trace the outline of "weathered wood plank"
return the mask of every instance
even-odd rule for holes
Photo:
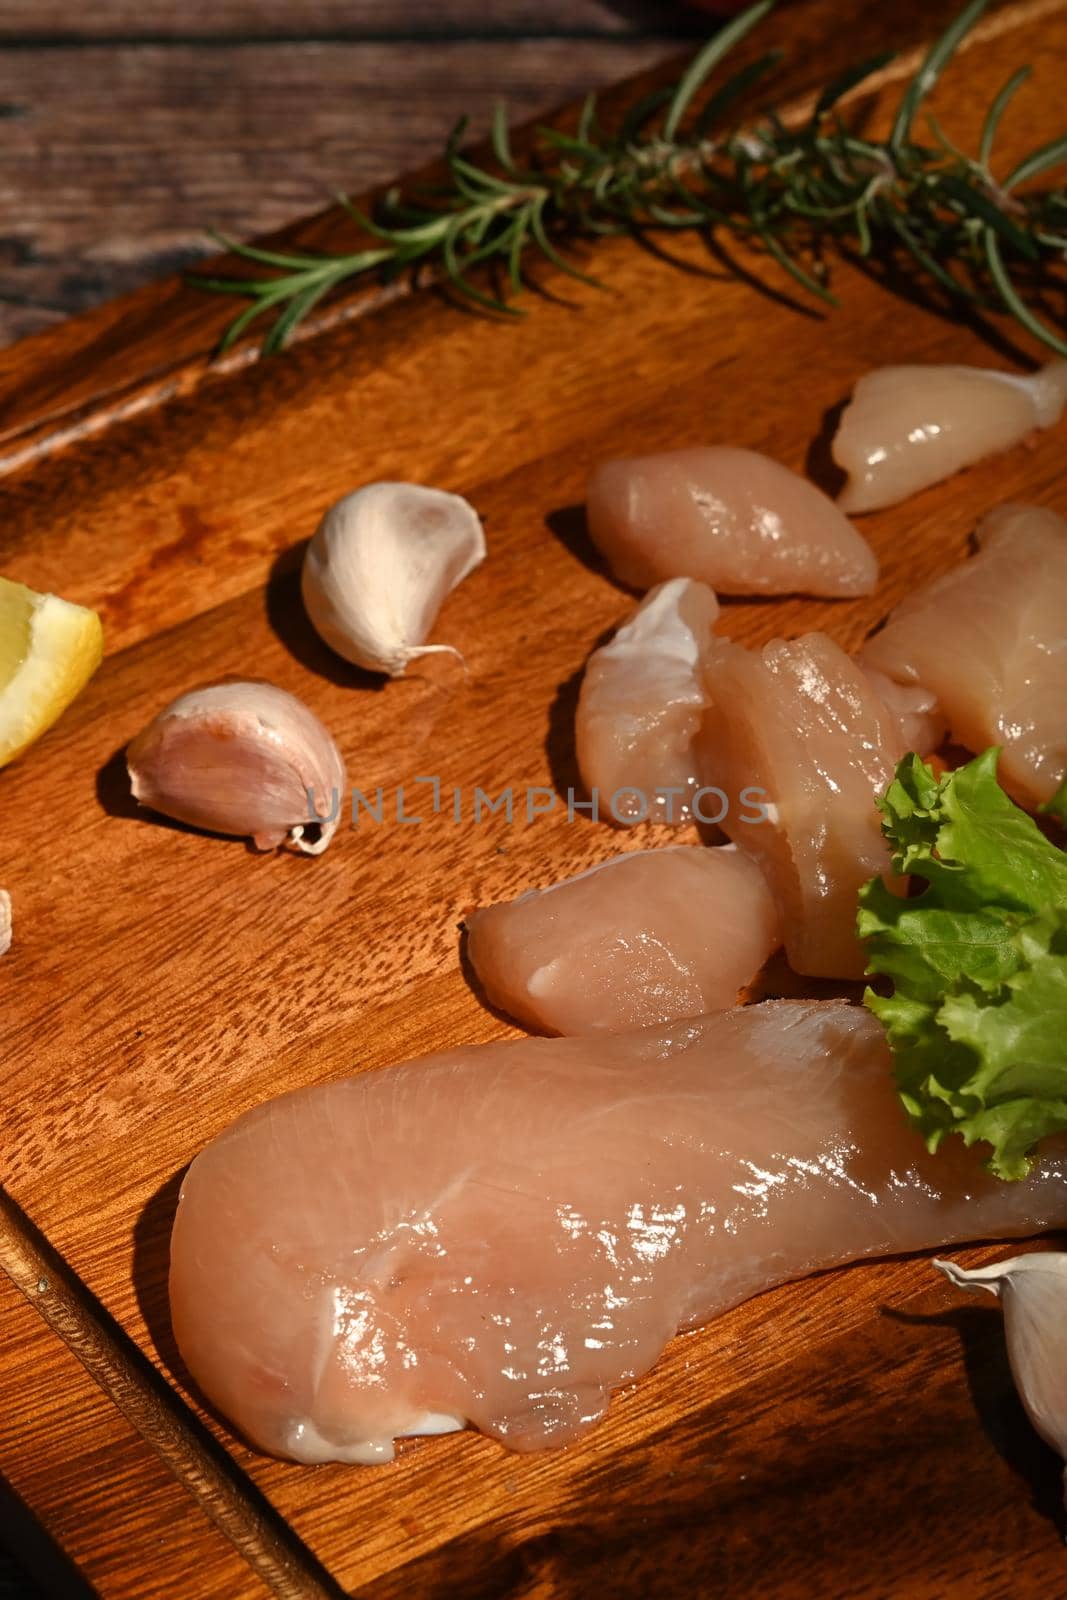
[[[647,0],[495,0],[491,7],[473,0],[305,0],[196,0],[182,5],[171,0],[101,0],[80,10],[61,0],[0,0],[0,40],[171,39],[224,37],[237,38],[333,38],[406,37],[420,34],[461,36],[502,34],[635,34],[653,32],[676,25],[673,14],[683,13],[676,26],[685,26],[684,7]]]
[[[233,308],[171,279],[159,282],[39,335],[29,350],[22,343],[0,351],[0,438],[5,445],[0,471],[123,417],[142,412],[162,398],[190,392],[199,383],[203,365]],[[854,60],[858,37],[837,30],[832,9],[824,0],[813,0],[788,15],[788,63],[776,87],[781,98],[820,86]],[[351,236],[351,223],[337,208],[290,225],[269,241],[284,248],[343,250]],[[905,52],[888,72],[895,78],[916,68],[915,17],[905,9],[879,13],[879,42]],[[381,302],[380,294],[357,291],[328,303],[308,321],[305,332],[363,312]],[[997,37],[1009,25],[999,9],[965,42],[963,53]],[[678,69],[673,59],[622,94],[623,99],[664,81]],[[734,57],[738,66],[764,50],[769,38],[764,33],[741,46]],[[948,2],[936,15],[941,23],[952,11]],[[926,26],[935,27],[935,16],[927,9]],[[243,361],[248,351],[238,351],[231,360]]]
[[[620,36],[579,43],[551,39],[488,43],[321,44],[88,48],[77,52],[0,50],[0,106],[8,107],[0,150],[0,182],[11,198],[0,221],[0,343],[10,341],[214,252],[209,228],[243,237],[277,228],[297,214],[320,207],[339,189],[357,192],[436,155],[457,119],[469,112],[473,134],[485,129],[494,98],[504,97],[518,120],[650,65],[679,47],[669,38],[641,40]]]

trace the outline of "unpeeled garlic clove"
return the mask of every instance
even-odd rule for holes
[[[1067,1252],[1036,1252],[972,1270],[965,1269],[950,1261],[935,1259],[933,1263],[956,1287],[986,1290],[1001,1299],[1004,1312],[1006,1341],[1011,1369],[1019,1395],[1037,1433],[1067,1461]],[[1065,1500],[1067,1504],[1067,1476],[1065,1472]]]
[[[451,646],[425,643],[444,598],[484,559],[486,548],[481,522],[469,502],[454,494],[409,483],[377,482],[346,496],[327,511],[306,552],[302,575],[302,597],[315,630],[334,651],[356,665],[392,676],[402,675],[410,661],[427,653],[458,653]]]
[[[11,899],[7,891],[0,889],[0,956],[6,953],[11,944],[12,932]]]
[[[318,718],[295,696],[266,682],[234,681],[199,689],[178,697],[152,720],[128,747],[127,763],[134,795],[141,803],[179,821],[219,833],[252,838],[257,849],[268,850],[286,842],[306,854],[324,851],[337,828],[346,780],[345,764],[333,739]],[[317,827],[317,841],[306,838],[308,828]]]

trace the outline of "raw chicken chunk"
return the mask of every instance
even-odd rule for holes
[[[467,920],[469,957],[491,1003],[533,1029],[564,1034],[588,1034],[660,1023],[734,1005],[740,989],[753,979],[779,941],[779,913],[757,864],[734,847],[685,846],[629,853],[552,886],[475,912]]]
[[[814,632],[794,641],[775,640],[756,652],[719,639],[706,671],[710,703],[698,741],[702,780],[732,799],[746,789],[758,795],[767,812],[764,820],[744,820],[751,814],[731,804],[720,824],[730,837],[758,861],[783,912],[786,952],[795,971],[812,976],[858,978],[864,971],[864,956],[854,930],[859,886],[890,866],[875,799],[886,789],[906,748],[898,719],[880,702],[860,667],[826,636]]]
[[[1067,400],[1067,361],[1056,359],[1031,376],[952,365],[917,365],[886,367],[862,376],[843,414],[832,446],[834,458],[850,477],[838,503],[848,513],[869,511],[896,503],[986,457],[1012,447],[1036,430],[1058,423]]]
[[[897,721],[905,749],[924,756],[935,750],[945,737],[946,725],[935,694],[919,684],[900,684],[860,659],[859,664],[875,693]]]
[[[701,672],[719,609],[715,595],[706,585],[679,577],[652,589],[630,620],[588,662],[577,707],[576,738],[579,767],[588,792],[596,791],[602,818],[626,824],[646,819],[679,824],[690,819],[688,802],[696,783],[693,742],[706,701]]]
[[[689,576],[728,594],[801,593],[827,597],[863,595],[874,591],[879,568],[871,548],[832,501],[813,485],[763,454],[734,447],[695,447],[644,457],[610,461],[595,470],[588,485],[587,508],[590,535],[614,574],[625,583],[643,589],[670,577]]]
[[[1048,800],[1067,776],[1067,522],[1049,509],[1006,505],[988,514],[977,530],[979,553],[966,563],[914,592],[895,609],[883,630],[868,641],[863,652],[864,663],[901,684],[917,684],[936,695],[953,739],[976,753],[1001,744],[1000,779],[1019,801],[1031,805]]]
[[[988,1178],[956,1139],[932,1157],[906,1122],[895,1096],[883,1030],[870,1014],[842,1003],[768,1002],[658,1029],[582,1040],[528,1040],[462,1049],[292,1093],[247,1113],[195,1158],[183,1184],[172,1241],[170,1290],[174,1330],[187,1367],[209,1398],[261,1449],[302,1461],[388,1461],[395,1437],[474,1425],[513,1449],[528,1451],[573,1440],[605,1412],[611,1390],[648,1370],[676,1330],[694,1327],[768,1286],[857,1257],[1023,1233],[1067,1222],[1067,1162],[1060,1147],[1025,1184]]]

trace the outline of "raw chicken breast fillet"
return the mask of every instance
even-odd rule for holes
[[[719,639],[705,672],[710,703],[698,741],[702,782],[718,786],[731,803],[720,824],[730,837],[759,863],[783,912],[785,949],[794,971],[815,977],[859,978],[866,962],[855,931],[857,894],[861,884],[890,867],[875,799],[885,791],[906,748],[898,719],[882,704],[861,668],[827,637],[815,632],[793,641],[774,640],[756,652]],[[734,803],[743,790],[756,794],[767,809],[766,820],[754,822]]]
[[[641,589],[675,576],[686,576],[706,582],[721,594],[800,593],[830,597],[869,594],[877,584],[878,566],[870,547],[833,502],[809,482],[763,454],[735,447],[695,447],[644,457],[611,461],[595,469],[586,492],[589,533],[614,574],[625,583]]]
[[[883,630],[868,641],[862,653],[866,665],[904,685],[918,684],[935,694],[953,739],[975,753],[1000,744],[999,779],[1022,803],[1032,805],[1048,800],[1067,776],[1067,521],[1045,508],[1005,505],[990,513],[977,528],[978,555],[913,593],[894,610]]]
[[[896,503],[988,456],[1008,449],[1035,431],[1058,423],[1067,400],[1067,360],[1056,359],[1030,377],[957,365],[911,365],[881,368],[861,377],[841,418],[832,449],[834,458],[850,477],[837,503],[848,513],[869,511]]]
[[[719,609],[717,598],[706,585],[681,577],[655,587],[610,641],[591,655],[583,679],[576,715],[576,744],[580,771],[588,792],[597,794],[600,817],[626,825],[647,819],[678,824],[690,820],[689,800],[697,784],[693,743],[706,702],[701,671]]]
[[[766,1287],[859,1256],[908,1251],[965,1239],[1026,1233],[1067,1221],[1067,1159],[1053,1154],[1028,1182],[1008,1185],[988,1177],[955,1139],[931,1157],[896,1102],[883,1033],[873,1016],[842,1003],[769,1002],[663,1028],[590,1040],[527,1040],[458,1050],[292,1093],[245,1114],[194,1160],[183,1185],[172,1242],[170,1293],[175,1333],[188,1368],[209,1398],[261,1449],[302,1461],[390,1459],[395,1436],[474,1425],[518,1451],[571,1441],[605,1412],[611,1390],[650,1368],[675,1330],[694,1327]]]
[[[779,913],[758,865],[734,847],[682,846],[628,853],[554,885],[478,911],[467,918],[469,958],[490,1002],[532,1029],[565,1034],[585,1034],[661,1023],[733,1005],[779,942]]]

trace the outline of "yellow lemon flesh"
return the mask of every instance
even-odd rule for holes
[[[103,648],[102,625],[95,612],[52,595],[40,594],[16,582],[0,577],[0,768],[16,757],[49,727],[80,692],[101,661]]]

